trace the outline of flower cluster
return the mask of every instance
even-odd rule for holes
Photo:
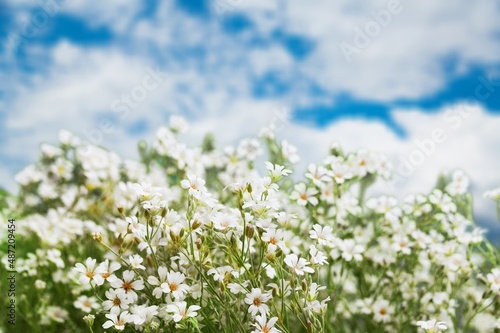
[[[129,332],[255,332],[259,333],[326,332],[488,332],[500,327],[500,253],[484,236],[485,231],[473,222],[467,176],[459,170],[441,181],[429,194],[410,195],[401,202],[390,196],[369,196],[369,188],[375,181],[385,181],[391,177],[391,163],[384,155],[362,150],[348,154],[335,144],[321,164],[310,164],[304,177],[298,182],[290,177],[298,160],[297,149],[286,141],[277,142],[272,128],[263,129],[260,139],[244,139],[237,145],[218,150],[211,136],[207,136],[200,147],[189,147],[178,140],[187,127],[185,121],[175,118],[169,127],[160,127],[152,144],[139,143],[141,162],[124,160],[102,148],[85,144],[69,132],[61,131],[58,146],[42,145],[41,160],[18,173],[19,197],[8,197],[1,214],[19,213],[19,242],[26,253],[15,263],[27,286],[19,300],[20,322],[29,331],[96,331],[111,330]],[[261,164],[259,157],[267,148],[268,162]],[[1,261],[7,266],[7,255]]]

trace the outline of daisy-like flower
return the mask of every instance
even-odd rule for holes
[[[141,263],[143,262],[143,258],[139,255],[131,255],[130,257],[129,255],[129,260],[130,266],[134,269],[138,269],[145,270],[146,268]]]
[[[290,198],[297,201],[297,205],[298,204],[302,206],[306,206],[308,202],[309,203],[314,206],[318,204],[318,200],[315,196],[318,192],[316,189],[312,188],[307,188],[305,183],[301,183],[294,185],[294,190],[291,194]]]
[[[313,225],[313,230],[309,230],[310,238],[317,240],[318,244],[323,245],[332,246],[333,236],[333,229],[329,226],[322,227],[318,224]]]
[[[310,245],[310,249],[309,253],[311,258],[311,262],[314,264],[322,266],[323,265],[328,263],[326,255],[322,252],[317,249],[314,245]]]
[[[212,218],[213,224],[215,229],[219,230],[224,231],[230,228],[233,228],[238,226],[238,217],[233,214],[219,212]]]
[[[180,302],[176,302],[172,304],[168,304],[166,308],[166,311],[172,315],[172,320],[173,318],[174,322],[178,322],[184,319],[191,317],[195,317],[197,316],[197,312],[196,311],[201,309],[201,307],[196,305],[192,305],[187,308],[187,303],[184,301]]]
[[[266,168],[269,172],[271,177],[276,180],[276,179],[280,179],[281,177],[290,175],[293,172],[290,170],[285,168],[284,166],[276,164],[272,164],[271,162],[266,162]]]
[[[50,319],[54,321],[59,323],[63,323],[68,317],[68,312],[60,307],[56,306],[48,306],[46,310],[46,316]]]
[[[170,271],[167,275],[166,280],[160,287],[165,294],[171,293],[173,297],[177,300],[183,298],[185,294],[189,291],[189,286],[183,282],[185,281],[185,276],[183,273]]]
[[[121,309],[127,310],[129,307],[130,302],[124,290],[120,289],[110,289],[105,292],[105,294],[108,299],[102,303],[103,308],[106,310]]]
[[[442,331],[447,329],[447,325],[443,322],[439,322],[435,319],[430,319],[432,320],[424,321],[417,321],[416,325],[420,327],[426,331],[428,333],[437,333],[442,332]]]
[[[205,184],[205,180],[193,174],[188,174],[188,179],[182,180],[181,183],[181,187],[185,189],[189,189],[189,194],[197,198],[201,197],[201,193],[206,191]]]
[[[342,253],[342,258],[348,262],[352,260],[353,259],[357,261],[361,261],[363,257],[362,254],[365,250],[365,247],[362,245],[356,244],[354,240],[352,239],[345,239],[339,243],[339,246]]]
[[[86,259],[85,266],[81,263],[76,263],[74,270],[80,273],[79,280],[80,284],[87,284],[91,281],[94,281],[97,285],[101,285],[104,283],[104,279],[101,274],[101,268],[96,266],[96,260],[89,257]]]
[[[260,288],[252,288],[251,293],[247,294],[245,300],[244,300],[246,304],[250,305],[248,312],[254,317],[259,311],[263,316],[269,311],[269,307],[265,303],[271,299],[271,295],[262,292]]]
[[[252,332],[255,333],[280,333],[282,332],[278,329],[274,327],[274,326],[278,319],[277,317],[270,318],[268,322],[265,314],[260,315],[262,316],[257,316],[255,317],[256,323],[252,324],[255,328],[256,329]]]
[[[131,302],[135,302],[137,300],[138,296],[135,290],[140,290],[144,289],[144,281],[140,280],[134,280],[135,274],[133,271],[125,270],[122,275],[123,279],[117,279],[110,284],[114,288],[118,288],[123,290],[127,295]]]
[[[96,297],[90,297],[83,295],[78,297],[76,301],[73,303],[75,307],[76,308],[81,310],[86,313],[90,313],[93,309],[97,309],[100,307],[97,301]]]
[[[111,282],[117,279],[116,275],[113,273],[121,268],[121,266],[119,263],[115,262],[111,262],[107,259],[99,265],[100,273],[102,277],[105,281]]]
[[[136,216],[132,216],[130,217],[126,217],[125,220],[129,223],[128,228],[133,235],[139,238],[143,238],[146,234],[146,229],[144,225],[140,223],[139,222]]]
[[[269,227],[266,231],[262,236],[261,240],[268,243],[268,251],[271,252],[275,252],[278,247],[282,249],[285,253],[286,251],[286,245],[284,240],[283,239],[285,235],[283,231],[278,229],[270,228]]]
[[[394,313],[394,307],[390,305],[389,301],[384,299],[379,299],[372,305],[372,309],[374,316],[374,320],[380,322],[388,322],[391,320],[392,316]]]
[[[489,283],[489,286],[492,291],[498,293],[500,290],[500,269],[498,268],[496,268],[492,270],[491,273],[487,274],[486,278]]]
[[[126,311],[120,313],[120,309],[113,309],[110,313],[105,315],[109,320],[105,322],[102,326],[103,328],[107,329],[113,326],[116,330],[121,331],[125,329],[125,324],[133,322],[133,316],[128,313],[130,312]]]
[[[159,280],[157,277],[153,276],[149,276],[147,280],[150,285],[157,286],[153,291],[153,295],[158,299],[162,297],[163,291],[161,285],[167,280],[168,268],[164,267],[165,266],[162,266],[158,267],[158,272]]]
[[[309,263],[306,259],[302,258],[298,258],[297,254],[291,254],[287,255],[284,260],[284,261],[290,269],[292,273],[300,276],[305,274],[305,272],[310,273],[314,273],[314,269],[308,266],[310,264]]]
[[[142,325],[146,323],[149,323],[158,313],[158,306],[150,306],[148,307],[144,305],[140,305],[142,306],[135,306],[132,310],[132,315],[133,321],[135,325]]]

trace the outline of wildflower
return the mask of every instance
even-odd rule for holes
[[[424,321],[417,321],[416,325],[420,327],[426,331],[428,333],[438,333],[448,328],[444,322],[439,322],[435,319],[430,319],[432,320]]]
[[[196,311],[201,309],[201,307],[196,305],[192,305],[187,308],[187,304],[184,300],[180,302],[176,302],[172,304],[168,304],[166,308],[166,311],[172,315],[172,320],[173,318],[174,322],[178,322],[184,319],[191,317],[195,317],[197,316],[197,312]]]
[[[311,258],[311,262],[314,264],[322,266],[323,265],[328,263],[326,255],[322,252],[317,249],[314,245],[310,245],[310,249],[309,253]]]
[[[254,329],[253,333],[280,333],[282,332],[278,329],[274,327],[274,326],[278,319],[277,317],[270,318],[268,322],[265,314],[260,315],[262,316],[257,316],[255,317],[256,323],[252,324],[255,326],[255,331]]]
[[[260,288],[252,288],[251,293],[247,294],[245,300],[244,300],[246,304],[250,305],[248,312],[254,317],[258,311],[261,315],[265,315],[269,311],[269,307],[265,303],[271,299],[271,295],[262,292]]]
[[[489,286],[492,291],[496,293],[498,293],[500,290],[500,270],[499,268],[495,268],[486,276],[488,283],[489,281]]]
[[[134,280],[135,274],[133,271],[125,270],[122,275],[123,279],[117,279],[110,283],[113,288],[119,288],[124,291],[129,299],[133,302],[137,301],[138,296],[135,290],[140,290],[144,289],[144,282],[141,280]]]
[[[60,307],[56,306],[48,306],[46,310],[46,316],[50,319],[56,322],[60,323],[64,323],[64,321],[68,319],[68,312]]]
[[[107,259],[99,265],[100,273],[102,277],[105,281],[111,282],[116,280],[117,278],[114,272],[121,268],[120,264],[116,262],[111,262]]]
[[[193,174],[188,174],[188,179],[182,180],[181,183],[181,187],[185,189],[189,189],[189,194],[197,198],[201,197],[201,192],[202,192],[206,191],[205,184],[205,180]]]
[[[332,245],[333,237],[333,232],[332,234],[333,229],[329,226],[322,227],[318,224],[313,225],[313,230],[309,231],[310,238],[317,240],[318,244],[331,246]]]
[[[388,300],[383,299],[379,299],[372,305],[372,309],[374,316],[374,320],[380,322],[388,322],[392,319],[391,318],[394,313],[394,307],[391,306]]]
[[[75,271],[84,274],[79,276],[79,282],[82,284],[87,284],[91,281],[93,281],[98,285],[102,285],[104,282],[104,280],[100,273],[101,273],[101,268],[96,266],[96,260],[89,257],[86,260],[85,265],[78,263],[75,264]]]
[[[93,309],[97,309],[100,307],[95,297],[90,297],[83,295],[78,297],[76,301],[73,303],[75,307],[76,308],[81,310],[86,313],[90,313]]]
[[[166,277],[166,281],[160,285],[163,293],[171,293],[175,299],[182,299],[189,290],[189,286],[183,283],[185,279],[185,275],[183,273],[175,272],[169,272]]]
[[[134,269],[138,269],[145,270],[145,266],[141,265],[142,261],[143,263],[143,258],[139,255],[132,255],[130,256],[129,257],[129,262],[130,266]]]
[[[110,289],[105,292],[105,296],[109,299],[102,303],[103,308],[106,310],[112,310],[116,308],[119,309],[123,309],[125,310],[129,308],[130,301],[127,296],[126,292],[122,289]]]
[[[273,179],[279,179],[283,177],[283,176],[287,176],[291,174],[293,172],[290,170],[285,168],[284,166],[276,164],[272,164],[271,162],[266,162],[266,169],[269,171],[270,175]]]
[[[362,254],[365,250],[365,247],[362,245],[356,244],[354,240],[352,239],[344,239],[346,240],[342,240],[339,244],[340,249],[342,253],[342,258],[348,262],[352,260],[353,259],[356,261],[361,261],[363,257]]]
[[[284,261],[290,268],[293,274],[300,275],[298,276],[304,275],[305,272],[310,273],[314,273],[314,269],[308,266],[310,264],[309,263],[306,259],[302,258],[298,258],[296,254],[290,254],[285,257]]]
[[[128,311],[125,311],[120,313],[120,309],[113,309],[110,313],[105,315],[105,317],[109,319],[109,320],[105,322],[102,326],[103,328],[107,329],[113,326],[116,330],[121,331],[125,329],[125,325],[133,321],[133,317],[130,315]]]
[[[315,196],[318,192],[316,189],[312,188],[306,188],[306,186],[304,183],[300,183],[295,185],[294,190],[291,195],[290,197],[292,200],[296,200],[299,205],[304,206],[308,204],[306,203],[309,203],[314,206],[318,205],[318,200]]]

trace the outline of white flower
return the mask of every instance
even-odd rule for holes
[[[128,313],[130,312],[126,311],[120,313],[120,309],[113,309],[112,308],[111,313],[105,315],[109,320],[105,322],[102,326],[103,328],[107,329],[113,326],[116,330],[121,331],[125,329],[125,325],[132,322],[133,320],[133,316]]]
[[[75,271],[83,274],[79,276],[79,282],[82,284],[87,284],[91,281],[93,281],[98,285],[102,285],[104,282],[104,280],[100,273],[101,273],[101,268],[96,266],[96,260],[89,257],[86,260],[85,266],[80,263],[75,263]]]
[[[317,249],[314,245],[310,245],[310,249],[309,253],[311,258],[311,262],[314,264],[322,266],[323,265],[328,263],[326,255],[322,252]]]
[[[163,293],[171,293],[173,297],[177,300],[182,299],[189,290],[189,286],[183,283],[185,279],[185,275],[183,273],[171,271],[167,274],[166,281],[160,285]]]
[[[274,327],[274,326],[278,319],[277,317],[270,318],[268,322],[265,314],[260,315],[262,316],[257,316],[255,317],[256,323],[252,324],[257,328],[252,332],[255,333],[280,333],[282,332],[278,329]]]
[[[93,309],[97,309],[100,307],[95,297],[90,297],[83,295],[78,297],[76,301],[73,303],[75,307],[76,308],[81,310],[86,313],[90,313]]]
[[[172,304],[168,304],[166,308],[166,311],[172,315],[172,320],[173,318],[174,322],[178,322],[186,318],[191,317],[196,317],[197,315],[197,310],[201,309],[201,307],[196,305],[192,305],[187,308],[187,303],[184,301],[180,302],[176,302]]]
[[[498,268],[496,268],[492,270],[491,273],[487,274],[486,278],[490,285],[489,286],[492,291],[498,293],[500,290],[500,269]]]
[[[428,333],[438,333],[442,331],[447,329],[447,327],[444,322],[439,322],[435,319],[431,319],[433,320],[423,321],[417,321],[416,325],[420,327],[426,331]]]
[[[392,319],[391,318],[394,313],[394,307],[390,305],[389,301],[384,299],[379,299],[372,305],[372,309],[374,316],[374,320],[380,322],[388,322]]]
[[[342,253],[342,258],[348,262],[352,260],[353,259],[357,261],[361,261],[363,257],[362,254],[365,250],[365,247],[362,245],[356,244],[354,240],[352,239],[344,239],[346,240],[342,240],[339,244],[340,249]]]
[[[125,219],[129,224],[128,228],[133,235],[139,238],[144,238],[146,234],[146,228],[143,224],[139,223],[139,222],[136,216],[132,216],[130,217],[126,217]]]
[[[139,255],[132,255],[130,256],[129,257],[129,262],[130,266],[134,269],[138,269],[145,270],[145,266],[141,265],[142,261],[143,263],[143,258]]]
[[[129,307],[130,301],[127,296],[126,292],[122,289],[110,289],[105,292],[105,294],[108,299],[102,303],[103,308],[106,310],[115,309],[113,308],[122,309],[128,309]]]
[[[132,312],[132,318],[135,325],[142,325],[151,321],[158,313],[158,306],[150,306],[140,305],[142,306],[137,306],[133,307]]]
[[[117,278],[114,272],[120,269],[121,267],[120,263],[115,262],[111,262],[107,259],[99,265],[100,274],[105,281],[111,282],[116,280]]]
[[[56,306],[48,306],[46,310],[46,316],[50,319],[59,323],[63,323],[68,317],[68,312],[60,307]]]
[[[285,253],[287,251],[285,242],[284,242],[283,238],[285,237],[285,233],[281,230],[272,228],[268,228],[264,233],[262,236],[261,240],[268,243],[268,251],[272,253],[273,252],[275,252],[278,247],[282,249]]]
[[[114,288],[118,288],[122,289],[126,293],[128,298],[133,302],[137,301],[138,296],[135,290],[140,290],[144,289],[144,282],[141,280],[134,280],[135,274],[133,271],[125,270],[122,275],[123,279],[117,279],[110,284]]]
[[[323,245],[332,246],[332,242],[334,237],[332,232],[333,230],[330,226],[326,226],[322,228],[318,223],[313,226],[313,230],[309,231],[310,237],[311,238],[317,240],[318,244]]]
[[[291,269],[292,273],[300,276],[305,274],[305,272],[310,273],[314,273],[314,269],[308,266],[310,264],[309,263],[306,259],[302,258],[299,259],[296,254],[290,254],[285,257],[284,261],[287,265]]]
[[[201,197],[203,193],[207,191],[205,185],[205,180],[193,174],[188,174],[188,179],[182,180],[181,183],[181,187],[185,189],[189,189],[189,194],[197,198]]]
[[[285,168],[284,166],[276,164],[272,164],[271,162],[266,162],[266,169],[269,170],[270,176],[274,179],[280,179],[281,177],[290,175],[293,172],[290,170]]]
[[[304,206],[308,203],[309,203],[314,206],[318,204],[318,200],[315,196],[318,192],[316,189],[312,188],[306,188],[306,185],[303,183],[299,183],[294,186],[294,190],[289,197],[293,200],[297,200],[298,205]]]
[[[245,300],[244,300],[246,304],[250,305],[248,311],[253,317],[259,312],[263,315],[269,312],[269,308],[265,303],[271,299],[271,295],[262,292],[260,288],[252,288],[251,293],[247,294]]]

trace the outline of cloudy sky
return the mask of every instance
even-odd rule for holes
[[[125,158],[134,158],[137,139],[152,139],[156,127],[165,123],[172,114],[182,114],[193,123],[186,140],[194,145],[207,132],[214,132],[221,146],[255,134],[259,129],[288,110],[291,115],[278,134],[299,147],[303,161],[320,162],[331,142],[338,142],[346,149],[367,148],[389,154],[403,180],[396,185],[382,184],[382,190],[397,195],[431,190],[440,171],[461,168],[471,177],[477,217],[481,224],[498,233],[494,204],[481,197],[485,190],[500,187],[500,26],[500,5],[497,1],[433,0],[348,1],[250,0],[105,0],[0,0],[0,185],[14,191],[13,175],[26,164],[36,160],[40,142],[56,142],[59,129],[65,128],[90,141],[117,151]]]

